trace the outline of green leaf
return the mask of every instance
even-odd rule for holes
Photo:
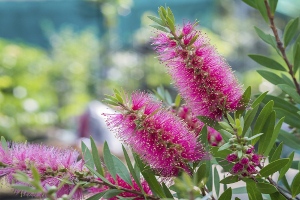
[[[289,192],[291,193],[291,189],[286,177],[285,175],[281,180],[282,183]]]
[[[174,198],[168,187],[166,186],[164,182],[162,182],[162,184],[163,190],[166,196],[166,198],[170,199],[174,199]]]
[[[288,85],[284,84],[280,84],[277,86],[281,89],[291,97],[292,97],[293,100],[299,104],[300,102],[300,96],[297,92],[296,89],[293,88]]]
[[[113,155],[112,154],[113,161],[115,166],[116,172],[120,177],[122,179],[126,182],[132,186],[133,186],[131,179],[131,177],[126,167],[120,159]]]
[[[154,16],[148,16],[148,18],[162,26],[165,26],[164,22],[159,18]]]
[[[167,10],[168,16],[173,23],[174,25],[175,23],[175,18],[173,13],[171,9],[168,7]]]
[[[216,167],[214,169],[214,177],[213,175],[214,181],[214,185],[215,191],[217,195],[218,196],[219,196],[220,190],[220,179],[218,171]]]
[[[270,163],[262,169],[259,171],[261,172],[259,172],[262,177],[266,177],[273,174],[283,168],[289,161],[288,157],[283,159],[279,159],[274,161]]]
[[[257,106],[252,109],[248,110],[247,111],[245,115],[245,120],[243,129],[243,133],[242,135],[244,136],[247,130],[248,130],[252,123],[255,117],[259,107],[259,105],[255,105]]]
[[[104,182],[111,185],[110,181],[109,181],[95,170],[93,169],[95,168],[93,168],[88,165],[85,166],[89,169],[90,173],[91,172],[98,177]]]
[[[101,199],[101,197],[108,191],[105,191],[98,193],[86,199],[87,200],[97,200]]]
[[[219,130],[219,132],[220,133],[222,137],[225,142],[228,142],[229,140],[232,136],[233,135],[229,132],[223,129]]]
[[[212,191],[213,184],[212,179],[213,174],[212,171],[212,162],[209,160],[207,160],[206,163],[206,168],[207,166],[206,170],[206,174],[207,180],[206,185],[209,191]]]
[[[223,150],[228,149],[232,146],[231,145],[230,143],[224,143],[219,149],[218,151],[222,151]]]
[[[117,172],[115,167],[115,163],[114,162],[113,157],[109,149],[107,142],[104,143],[103,152],[104,162],[106,166],[107,169],[113,178],[116,180],[116,176]]]
[[[261,103],[263,99],[264,99],[268,92],[265,92],[263,93],[256,98],[252,104],[251,107],[254,108]]]
[[[292,196],[293,198],[300,193],[300,172],[298,172],[294,178],[292,182],[291,187]]]
[[[271,200],[286,200],[286,198],[282,195],[280,194],[282,193],[276,192],[275,193],[269,194],[271,198]]]
[[[280,131],[280,132],[278,136],[278,140],[282,141],[284,144],[294,149],[299,150],[300,150],[300,139],[294,135],[285,131],[281,130]]]
[[[237,175],[231,175],[233,176],[229,176],[221,180],[220,183],[225,184],[229,184],[234,183],[239,181],[239,179]]]
[[[271,83],[275,85],[281,84],[285,84],[285,82],[284,79],[283,81],[281,77],[274,73],[268,71],[262,70],[257,70],[258,73],[265,79]]]
[[[300,43],[295,43],[294,46],[295,51],[294,56],[294,64],[293,62],[294,66],[294,74],[296,73],[299,68],[300,64]],[[300,39],[300,36],[299,37]]]
[[[278,97],[269,95],[266,95],[265,99],[262,101],[265,103],[270,102],[268,101],[273,100],[274,102],[274,107],[276,107],[287,110],[289,112],[297,114],[298,111],[300,111],[298,108],[289,102],[282,99]]]
[[[273,109],[274,102],[273,101],[269,101],[263,108],[257,118],[253,131],[253,135],[255,135],[259,133],[261,133],[266,121],[271,113]],[[253,145],[259,140],[257,139],[253,140],[252,141],[252,145]]]
[[[228,189],[223,192],[219,198],[219,200],[228,200],[232,198],[232,190],[230,186]]]
[[[81,147],[84,160],[86,165],[90,166],[90,167],[94,168],[94,164],[93,157],[91,153],[88,148],[83,141],[81,143]]]
[[[246,183],[246,187],[249,199],[250,200],[263,200],[261,192],[257,189],[256,184],[255,182],[251,180],[252,181],[247,181]]]
[[[264,134],[259,138],[258,151],[259,154],[265,156],[267,156],[269,152],[266,152],[266,151],[269,146],[270,142],[270,138],[272,138],[274,128],[275,124],[276,115],[274,109],[268,117],[267,120],[262,129],[262,131]],[[271,148],[273,145],[272,143]]]
[[[264,66],[271,69],[283,71],[287,71],[286,70],[281,64],[274,60],[270,58],[260,55],[249,54],[251,55],[247,55],[251,58],[256,62],[263,66]]]
[[[278,146],[270,159],[270,162],[272,162],[279,159],[281,155],[283,147],[283,142],[281,142]]]
[[[208,117],[204,116],[197,116],[198,119],[207,125],[217,130],[219,129],[219,127],[218,122]]]
[[[102,198],[104,199],[108,199],[114,197],[123,192],[122,190],[116,189],[110,189],[106,191]]]
[[[289,43],[295,35],[297,31],[299,22],[299,18],[295,18],[297,19],[293,19],[288,22],[285,28],[283,36],[284,46],[287,47]]]
[[[166,18],[168,26],[171,31],[171,32],[175,32],[175,26],[172,20],[167,16]]]
[[[277,192],[276,186],[275,188],[273,185],[272,185],[268,183],[257,183],[256,185],[258,190],[262,193],[265,194],[269,194]]]
[[[35,188],[28,186],[16,184],[10,185],[13,186],[11,187],[17,190],[24,191],[30,193],[37,193],[41,192],[41,191]]]
[[[242,0],[243,2],[252,7],[255,9],[256,9],[256,4],[254,0]]]
[[[92,151],[92,155],[94,163],[98,173],[102,175],[103,177],[104,175],[104,174],[100,158],[98,150],[94,140],[91,136],[90,138]]]
[[[275,13],[278,1],[279,0],[269,0],[270,7],[272,15],[273,14],[274,16],[274,12]]]
[[[152,27],[164,32],[169,33],[169,31],[165,28],[161,26],[157,25],[149,25]]]
[[[289,77],[283,73],[281,73],[282,80],[283,79],[286,83],[286,84],[292,87],[294,87],[295,86],[293,82],[290,77]]]
[[[201,165],[200,166],[196,172],[195,176],[194,174],[195,181],[195,185],[199,185],[201,181],[205,178],[206,172],[206,167],[207,169],[206,163],[204,163]]]
[[[262,16],[267,23],[269,22],[267,10],[265,5],[264,1],[260,0],[254,0],[256,3],[256,7],[260,12]]]
[[[144,171],[141,172],[144,178],[147,182],[148,183],[150,188],[152,192],[161,198],[166,198],[166,196],[161,185],[159,183],[156,178],[152,172]]]
[[[288,171],[292,164],[294,156],[294,152],[292,152],[289,156],[289,161],[280,171],[278,179],[279,180],[284,177],[287,171]]]
[[[181,101],[181,96],[178,94],[175,99],[175,105],[177,109],[180,105]]]
[[[277,47],[277,45],[275,37],[265,33],[260,29],[256,27],[254,27],[256,32],[261,39],[265,42],[270,45],[276,50],[279,55],[281,55]]]
[[[217,157],[215,158],[218,163],[223,169],[225,172],[231,172],[232,170],[233,165],[232,163],[224,162],[224,158],[219,158]]]
[[[285,117],[284,120],[284,122],[292,126],[293,127],[300,128],[300,122],[299,124],[300,119],[300,115],[297,113],[292,113],[287,110],[279,108],[274,107],[274,111],[275,110],[278,117],[279,118]]]
[[[231,150],[226,149],[226,150],[219,151],[219,147],[214,147],[213,145],[210,149],[211,154],[215,157],[219,157],[225,159],[228,154],[232,153]]]
[[[138,178],[138,175],[137,175],[135,170],[134,169],[130,159],[126,150],[124,146],[122,144],[122,146],[124,157],[126,161],[126,163],[131,174],[133,178],[141,190],[142,190],[142,187],[140,182],[140,178]]]
[[[270,152],[272,148],[275,143],[279,133],[281,129],[281,127],[284,121],[284,117],[280,119],[276,125],[270,138],[269,139],[269,143],[268,143],[266,148],[265,149],[265,155],[269,155]]]
[[[8,148],[6,140],[2,135],[1,137],[1,142],[2,148],[6,151],[8,151]]]

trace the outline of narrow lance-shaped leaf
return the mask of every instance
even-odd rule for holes
[[[274,60],[268,57],[266,57],[262,55],[258,55],[250,54],[251,55],[247,55],[251,58],[256,62],[263,66],[267,67],[268,68],[282,71],[286,71],[286,70],[281,64]]]
[[[116,180],[116,174],[117,174],[114,161],[113,158],[113,157],[109,149],[107,142],[104,143],[103,151],[103,155],[105,164],[107,169],[113,178]]]
[[[289,161],[280,171],[278,179],[279,180],[283,178],[288,170],[289,170],[292,164],[294,156],[294,152],[292,152],[289,156]]]
[[[295,18],[297,19],[293,19],[289,21],[285,28],[283,38],[285,48],[286,47],[287,47],[289,43],[295,35],[297,31],[299,22],[299,18]]]
[[[274,128],[273,133],[272,132],[271,136],[268,141],[270,142],[268,143],[266,148],[265,149],[264,153],[265,155],[269,155],[270,152],[277,139],[279,133],[282,125],[284,121],[284,117],[280,119]]]
[[[270,138],[272,138],[273,132],[274,129],[276,116],[275,111],[272,111],[268,118],[267,117],[266,123],[265,123],[261,132],[265,133],[260,137],[258,147],[258,152],[260,155],[264,155],[264,156],[268,155],[266,151],[270,142]]]
[[[133,185],[131,179],[131,177],[126,167],[120,159],[113,155],[112,156],[115,166],[116,172],[120,177],[122,179],[126,182],[132,186]]]
[[[2,135],[1,137],[1,143],[2,147],[6,152],[8,149],[8,148],[6,140]]]
[[[280,84],[277,86],[281,88],[279,89],[281,89],[290,96],[291,96],[291,97],[295,102],[300,103],[300,95],[297,93],[296,89],[293,88],[285,84]]]
[[[281,55],[279,49],[278,51],[276,40],[274,36],[272,36],[269,34],[264,33],[262,30],[256,27],[254,27],[257,34],[262,40],[273,47],[279,55]]]
[[[279,0],[269,0],[270,7],[271,11],[271,14],[275,15],[273,14],[275,13],[278,1]]]
[[[298,71],[300,64],[300,41],[299,43],[295,43],[294,48],[295,48],[294,59],[294,74]],[[300,39],[300,36],[299,37]]]
[[[291,185],[292,196],[293,198],[300,193],[300,172],[298,172],[296,176],[294,178]]]
[[[169,31],[165,28],[161,26],[157,25],[151,25],[149,26],[153,26],[152,27],[164,32],[169,33]]]
[[[162,26],[165,26],[164,22],[159,18],[154,16],[148,16],[148,18]]]
[[[81,143],[81,147],[84,160],[86,165],[87,165],[93,168],[94,166],[93,157],[91,153],[88,148],[83,141]]]
[[[257,183],[256,185],[258,190],[262,193],[265,194],[271,194],[277,192],[277,191],[276,187],[268,183]]]
[[[246,187],[249,199],[250,200],[263,200],[261,192],[257,189],[256,184],[254,181],[251,180],[246,182]]]
[[[257,70],[258,73],[265,79],[271,83],[275,85],[281,84],[285,84],[285,82],[284,79],[283,81],[281,77],[276,74],[275,73],[263,70]]]
[[[287,132],[283,130],[280,130],[280,132],[278,136],[278,140],[282,141],[284,144],[294,149],[299,150],[300,150],[300,139],[293,134]]]
[[[101,162],[99,152],[98,154],[98,149],[94,140],[91,136],[90,138],[92,151],[93,160],[97,170],[97,172],[103,176],[104,176],[104,174]]]
[[[232,198],[232,190],[230,186],[227,190],[225,190],[219,198],[219,200],[227,200]]]
[[[216,167],[214,169],[214,185],[215,191],[218,197],[220,190],[220,179],[218,171]]]
[[[260,0],[254,0],[256,3],[256,8],[258,9],[262,16],[264,20],[268,23],[269,21],[266,7],[264,1]]]
[[[276,160],[270,163],[262,169],[259,171],[261,172],[259,172],[262,177],[266,177],[273,174],[283,168],[289,161],[289,159],[287,158],[283,159]]]
[[[283,147],[283,142],[281,142],[277,147],[275,151],[270,159],[270,162],[272,162],[279,159],[281,155]]]

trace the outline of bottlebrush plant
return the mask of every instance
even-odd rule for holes
[[[156,24],[152,26],[159,31],[153,38],[153,44],[159,59],[165,65],[180,93],[173,102],[169,92],[160,86],[153,94],[137,91],[131,94],[115,89],[113,95],[107,95],[104,101],[117,111],[113,114],[106,114],[108,127],[116,134],[127,148],[123,147],[125,163],[111,153],[106,142],[103,148],[103,159],[100,158],[95,142],[91,137],[91,150],[82,142],[83,159],[78,159],[78,154],[72,150],[64,150],[42,145],[7,142],[2,138],[0,153],[0,177],[13,187],[16,193],[47,199],[86,199],[90,200],[107,199],[216,199],[225,200],[234,198],[239,199],[240,194],[245,193],[250,200],[274,199],[300,199],[297,195],[300,193],[300,162],[293,157],[300,151],[299,131],[300,127],[300,92],[299,81],[300,51],[299,18],[293,19],[286,25],[282,38],[279,35],[274,20],[277,0],[242,0],[259,12],[270,26],[273,35],[267,34],[255,27],[258,36],[275,50],[281,63],[263,55],[248,55],[257,63],[270,69],[279,71],[279,73],[263,70],[257,70],[261,76],[281,89],[286,98],[275,97],[265,92],[250,100],[251,88],[249,87],[244,91],[225,60],[209,42],[208,38],[197,28],[197,22],[186,22],[181,26],[175,26],[175,18],[170,8],[160,7],[158,11],[159,17],[149,16]],[[288,157],[282,157],[282,149],[287,146],[293,150]],[[282,129],[283,123],[287,124],[288,128]],[[291,50],[291,56],[287,56],[287,50]],[[287,173],[292,173],[291,178],[287,178]]]

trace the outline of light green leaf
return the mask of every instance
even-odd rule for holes
[[[113,157],[108,146],[107,142],[104,143],[103,152],[104,162],[106,166],[107,169],[113,178],[116,180],[116,176],[117,172],[115,167],[115,163],[114,162]]]
[[[285,28],[283,36],[284,46],[287,47],[289,43],[295,35],[297,31],[299,22],[299,18],[295,18],[297,19],[293,19],[288,22]]]
[[[263,108],[257,118],[253,131],[253,135],[255,135],[259,133],[261,133],[267,119],[271,113],[273,109],[274,102],[273,101],[269,101]],[[256,139],[252,140],[252,145],[254,145],[258,140],[259,139]]]
[[[260,170],[260,172],[259,172],[262,177],[266,177],[273,174],[283,168],[289,161],[288,157],[283,159],[279,159],[274,161],[270,163]]]
[[[85,166],[89,169],[90,173],[91,172],[98,177],[104,182],[111,185],[110,181],[109,181],[95,170],[93,169],[95,168],[93,168],[88,165]]]
[[[166,18],[168,26],[172,33],[173,32],[174,34],[175,30],[175,25],[171,19],[167,16]]]
[[[284,84],[279,84],[278,87],[284,91],[286,93],[293,98],[293,100],[299,104],[300,104],[300,96],[297,92],[296,89],[293,88],[288,85]]]
[[[35,188],[28,186],[16,184],[10,185],[13,186],[11,187],[17,190],[24,191],[30,193],[37,193],[41,192],[41,191]]]
[[[154,16],[148,16],[148,18],[162,26],[165,26],[164,22],[159,18]]]
[[[222,137],[225,142],[228,142],[229,140],[232,136],[233,135],[229,132],[223,129],[219,130],[219,132],[220,133]]]
[[[175,99],[175,105],[177,109],[180,105],[181,101],[181,96],[178,94]]]
[[[225,143],[217,150],[219,151],[226,150],[224,149],[229,149],[231,146],[231,144],[229,143]]]
[[[292,196],[293,198],[300,193],[300,172],[298,172],[294,178],[291,185]]]
[[[112,156],[115,167],[117,173],[120,177],[122,179],[126,182],[132,186],[133,185],[132,182],[131,177],[126,167],[120,159],[113,155]]]
[[[173,23],[174,25],[175,23],[175,18],[173,13],[171,9],[170,9],[168,6],[167,11],[168,16]]]
[[[232,190],[230,186],[228,189],[223,192],[219,198],[219,200],[228,200],[232,198]]]
[[[257,183],[256,185],[258,190],[262,193],[267,194],[269,194],[277,192],[276,186],[275,188],[273,185],[272,185],[268,183]]]
[[[271,83],[275,85],[282,84],[286,84],[284,80],[282,80],[282,78],[276,74],[275,73],[263,70],[257,70],[258,73],[265,79]]]
[[[154,172],[149,172],[146,170],[141,172],[143,176],[149,185],[150,188],[152,192],[161,198],[166,198],[166,196],[161,185],[160,185],[155,176],[153,173]]]
[[[248,55],[248,56],[261,65],[271,69],[283,71],[287,71],[286,70],[281,64],[274,60],[268,57],[266,57],[261,55],[257,55],[252,54]]]
[[[90,166],[90,167],[94,168],[94,164],[93,157],[91,153],[88,148],[83,141],[81,143],[81,147],[84,160],[86,165]]]
[[[152,27],[164,32],[169,33],[169,31],[165,28],[161,26],[157,25],[149,25]]]
[[[269,0],[270,7],[272,15],[273,14],[274,16],[274,12],[275,13],[278,1],[279,0]]]
[[[266,7],[264,1],[260,0],[254,0],[256,3],[256,7],[260,12],[264,20],[268,23],[269,23],[268,15]]]
[[[93,138],[91,136],[90,138],[92,151],[92,155],[95,166],[96,166],[97,172],[103,176],[104,176],[104,174],[100,158],[100,155],[99,155],[97,147]]]
[[[195,180],[195,185],[199,185],[201,181],[205,178],[206,172],[206,167],[207,169],[206,163],[202,163],[204,164],[201,164],[196,173],[194,176]]]
[[[261,103],[263,99],[264,99],[268,92],[265,92],[263,93],[256,98],[252,104],[251,107],[254,108]]]
[[[2,148],[6,151],[8,151],[8,148],[6,140],[2,135],[1,137],[1,142]]]

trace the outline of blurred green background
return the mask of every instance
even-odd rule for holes
[[[247,86],[252,85],[253,94],[268,90],[274,94],[279,94],[278,89],[271,84],[263,80],[255,71],[258,66],[246,56],[251,53],[275,56],[275,52],[258,40],[254,29],[254,25],[263,29],[267,27],[259,14],[239,0],[143,0],[43,0],[39,1],[31,0],[0,0],[0,129],[0,134],[10,140],[21,141],[39,141],[57,133],[57,130],[67,130],[75,135],[78,128],[77,119],[85,110],[89,102],[102,99],[104,94],[110,94],[113,88],[121,87],[130,92],[134,90],[151,90],[161,85],[168,89],[174,97],[176,92],[172,86],[170,77],[166,73],[165,67],[158,61],[151,45],[151,38],[157,31],[150,27],[151,22],[146,16],[156,14],[158,6],[166,5],[172,8],[179,26],[183,21],[199,19],[200,27],[208,36],[221,54],[225,57],[236,73],[241,83]],[[290,17],[298,16],[300,7],[290,5],[300,4],[299,0],[279,0],[276,22],[280,30]]]

